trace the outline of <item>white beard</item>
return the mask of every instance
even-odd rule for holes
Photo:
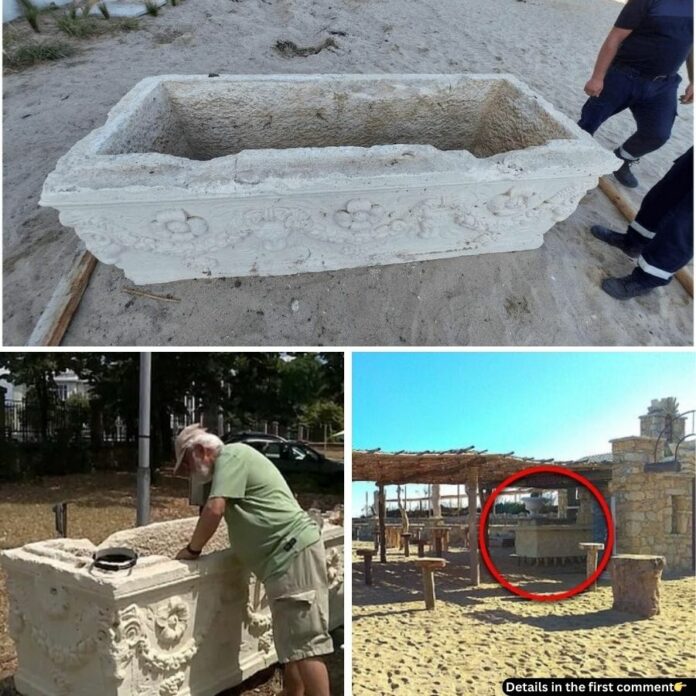
[[[195,470],[191,475],[192,482],[197,485],[203,485],[209,483],[213,477],[212,466],[204,463],[199,459],[194,457]]]

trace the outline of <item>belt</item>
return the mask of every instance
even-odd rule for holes
[[[611,66],[621,71],[641,78],[650,81],[667,80],[674,77],[676,74],[649,75],[642,73],[635,68],[624,64],[616,63]]]

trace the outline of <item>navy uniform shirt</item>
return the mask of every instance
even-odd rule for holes
[[[615,27],[632,30],[631,34],[624,40],[617,53],[614,63],[631,67],[648,77],[654,77],[660,75],[671,75],[677,73],[691,51],[693,44],[693,0],[628,0],[615,23]]]

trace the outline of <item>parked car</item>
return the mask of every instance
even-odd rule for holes
[[[286,441],[286,439],[280,436],[268,433],[257,431],[242,431],[235,433],[227,433],[222,439],[227,444],[235,442],[245,441],[251,439],[261,441]]]
[[[316,473],[343,473],[343,461],[330,459],[307,444],[299,441],[287,441],[283,442],[266,442],[261,449],[256,447],[282,471],[302,471]]]

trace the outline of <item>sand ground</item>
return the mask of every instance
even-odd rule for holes
[[[78,56],[4,77],[4,340],[7,345],[24,345],[78,244],[74,232],[59,225],[56,211],[37,207],[42,183],[57,161],[75,142],[103,123],[108,110],[140,79],[153,74],[233,73],[506,72],[515,74],[575,120],[585,98],[582,90],[601,42],[622,6],[618,0],[346,0],[340,3],[307,0],[189,0],[176,7],[167,7],[160,17],[143,19],[142,30],[95,40]],[[180,297],[179,304],[131,296],[122,291],[131,284],[118,269],[100,264],[64,341],[71,345],[689,345],[693,339],[692,303],[679,284],[625,304],[609,299],[597,286],[603,276],[629,273],[632,264],[616,250],[605,248],[588,235],[588,226],[600,220],[623,229],[624,221],[600,191],[590,191],[574,214],[549,232],[539,250],[298,276],[187,281],[147,287],[149,291]],[[628,194],[635,203],[692,142],[692,106],[680,106],[672,141],[640,164],[641,188]],[[308,57],[286,58],[273,48],[278,40],[292,40],[300,46],[318,45],[330,35],[338,46]],[[632,117],[623,114],[602,127],[597,139],[608,148],[618,145],[632,130]]]
[[[353,553],[353,696],[392,694],[428,696],[491,696],[503,693],[499,685],[508,677],[694,677],[696,673],[696,650],[693,633],[696,617],[694,598],[696,583],[692,577],[663,579],[660,616],[642,620],[613,610],[610,582],[602,581],[597,589],[554,604],[527,601],[507,592],[483,571],[481,586],[474,588],[468,583],[468,569],[459,552],[450,555],[452,562],[445,571],[436,573],[437,605],[435,611],[425,611],[419,571],[394,550],[389,553],[387,566],[375,562],[373,587],[365,587],[361,561]],[[498,565],[509,579],[531,591],[554,592],[580,581],[583,576],[545,569],[537,570]],[[366,544],[355,543],[354,550]]]

